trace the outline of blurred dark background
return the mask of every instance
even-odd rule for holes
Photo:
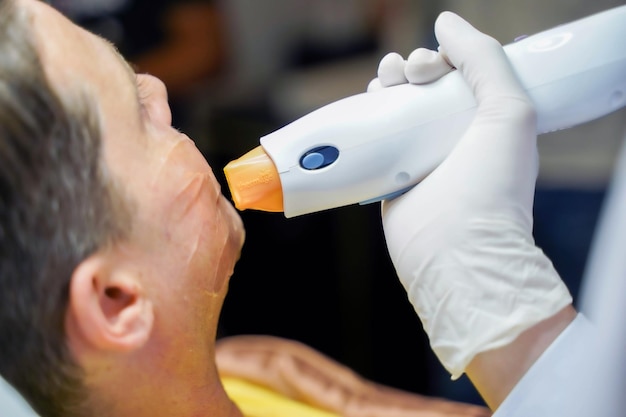
[[[55,0],[51,3],[83,26],[112,40],[139,71],[159,76],[168,85],[175,126],[189,134],[209,161],[228,196],[222,166],[258,145],[259,138],[320,106],[349,95],[364,92],[368,82],[375,77],[378,61],[386,52],[395,51],[407,56],[416,46],[436,47],[431,28],[439,11],[452,9],[505,44],[520,35],[529,34],[624,3],[606,0],[592,2],[565,0],[497,1],[427,0],[203,0],[152,1],[142,0]],[[479,397],[465,378],[453,383],[429,349],[428,342],[388,259],[381,229],[378,204],[346,207],[286,220],[282,214],[245,211],[241,213],[247,229],[247,242],[233,278],[221,321],[220,336],[243,334],[269,334],[302,341],[375,381],[415,392],[481,404]],[[580,127],[540,137],[541,168],[536,198],[535,241],[550,257],[576,297],[594,227],[623,130],[623,112]]]

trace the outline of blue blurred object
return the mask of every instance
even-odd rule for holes
[[[576,303],[578,299],[579,288],[586,264],[592,238],[605,194],[605,189],[590,190],[538,188],[535,195],[534,234],[537,246],[543,249],[546,254],[551,260],[572,294]]]

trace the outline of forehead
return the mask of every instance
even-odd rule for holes
[[[88,94],[98,109],[105,143],[112,137],[121,137],[123,133],[137,129],[137,120],[131,116],[134,104],[134,76],[124,61],[108,41],[87,31],[76,25],[56,10],[46,4],[36,0],[19,0],[29,14],[34,39],[45,73],[60,96],[75,93]]]
[[[36,45],[46,72],[53,80],[69,82],[76,80],[75,76],[80,75],[78,80],[82,79],[82,75],[89,74],[96,77],[101,73],[93,70],[101,65],[105,65],[104,69],[112,69],[110,63],[110,54],[104,41],[74,24],[56,10],[44,3],[34,0],[23,0],[19,3],[24,5],[29,13],[31,25]]]

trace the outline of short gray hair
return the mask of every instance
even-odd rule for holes
[[[22,394],[38,413],[45,417],[67,417],[80,415],[87,396],[80,367],[74,361],[67,345],[64,323],[68,303],[70,278],[73,271],[80,262],[96,250],[124,237],[130,222],[125,200],[112,184],[101,155],[101,132],[95,100],[76,91],[58,94],[47,79],[34,44],[33,35],[24,11],[17,8],[14,0],[0,0],[0,374]]]

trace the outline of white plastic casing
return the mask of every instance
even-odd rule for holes
[[[473,118],[477,102],[459,72],[453,71],[434,83],[419,86],[406,84],[348,97],[323,107],[262,138],[261,145],[276,165],[282,185],[285,217],[291,217],[357,203],[376,201],[414,186],[433,170],[448,154]],[[538,116],[538,134],[570,127],[601,117],[626,105],[626,48],[622,45],[626,37],[626,6],[622,6],[521,39],[504,47],[513,67],[536,107]],[[304,169],[300,160],[308,151],[330,145],[338,150],[338,157],[330,165],[317,169]]]

